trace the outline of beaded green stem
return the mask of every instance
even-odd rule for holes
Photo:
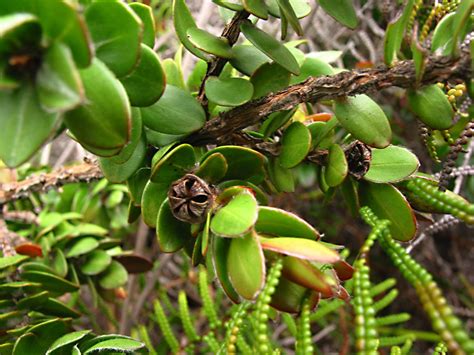
[[[282,264],[283,266],[282,259],[277,259],[270,269],[267,276],[266,283],[263,289],[257,299],[255,307],[255,329],[257,341],[257,352],[260,354],[267,354],[271,353],[271,347],[268,335],[268,322],[271,297],[275,291],[281,274]]]
[[[454,354],[470,354],[474,353],[474,343],[463,329],[461,321],[453,314],[452,310],[448,305],[439,288],[433,280],[433,277],[419,264],[397,243],[392,238],[388,228],[384,228],[379,240],[381,246],[408,282],[413,285],[424,308],[431,320],[433,328],[441,337],[446,344],[449,350]],[[373,226],[381,225],[375,214],[367,207],[361,208],[361,213],[366,221]]]
[[[184,331],[190,343],[196,342],[200,338],[197,333],[193,324],[189,310],[186,294],[183,290],[181,290],[178,297],[179,311],[180,316],[183,326]]]
[[[218,318],[217,313],[214,307],[212,299],[209,292],[209,287],[207,275],[207,270],[203,267],[201,267],[198,274],[199,290],[201,298],[203,302],[203,310],[209,321],[209,325],[210,329],[216,329],[221,323]]]
[[[154,304],[154,309],[157,322],[162,332],[164,338],[170,348],[172,353],[179,353],[180,347],[178,341],[172,332],[171,327],[162,307],[161,302],[157,299]]]
[[[441,342],[437,344],[433,352],[433,355],[446,355],[448,350],[446,346],[443,342]]]
[[[229,322],[226,323],[227,328],[225,341],[225,345],[226,353],[230,355],[236,354],[237,350],[236,346],[239,333],[243,322],[243,318],[251,304],[250,302],[244,302],[239,305],[233,313],[232,317]]]
[[[309,298],[304,303],[299,317],[297,326],[296,347],[295,351],[296,355],[314,354],[314,348],[312,344],[311,335],[310,309]]]

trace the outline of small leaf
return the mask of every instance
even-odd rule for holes
[[[293,168],[305,159],[311,147],[311,134],[308,128],[303,123],[296,121],[291,124],[284,132],[281,144],[281,152],[279,156],[281,166],[285,168]]]
[[[74,344],[78,342],[91,332],[91,330],[80,330],[82,331],[77,331],[66,334],[59,338],[51,345],[46,353],[46,355],[50,354],[58,350],[58,349],[66,347],[66,346]]]
[[[279,6],[280,14],[282,20],[283,22],[283,18],[286,19],[296,33],[297,35],[302,36],[303,34],[303,30],[294,9],[293,8],[289,0],[277,0],[277,2]],[[281,37],[285,37],[287,36],[283,36]]]
[[[136,106],[143,107],[152,105],[161,97],[165,89],[166,83],[165,75],[158,56],[152,49],[141,43],[141,52],[139,62],[133,71],[127,76],[122,78],[121,82],[126,90],[132,106]]]
[[[334,187],[339,185],[343,182],[347,175],[348,171],[348,164],[343,149],[338,144],[334,144],[329,148],[328,163],[325,169],[325,178],[326,182],[330,187]]]
[[[134,12],[141,20],[143,24],[143,30],[142,43],[146,45],[151,48],[153,48],[155,41],[155,37],[156,27],[154,15],[151,7],[141,3],[135,2],[129,4],[129,6]]]
[[[468,23],[472,15],[472,12],[474,8],[474,0],[465,0],[460,2],[460,3],[456,10],[456,14],[453,20],[452,27],[452,40],[449,44],[451,48],[447,47],[449,52],[452,56],[458,56],[459,50],[458,39]]]
[[[155,228],[159,209],[164,200],[166,199],[169,186],[168,184],[162,183],[158,184],[151,181],[148,181],[144,189],[141,202],[142,213],[144,222],[151,228]]]
[[[125,268],[120,263],[116,261],[112,261],[105,271],[100,276],[99,280],[99,284],[102,288],[107,289],[113,289],[122,286],[126,283],[128,278],[128,274]]]
[[[292,213],[276,208],[264,206],[260,206],[258,217],[255,227],[256,231],[260,233],[268,234],[285,237],[290,237],[305,238],[315,240],[320,238],[319,232],[304,220]]]
[[[405,198],[396,188],[389,184],[378,184],[361,181],[359,187],[359,195],[361,202],[361,206],[368,205],[379,218],[388,220],[392,223],[389,226],[392,237],[397,240],[403,241],[407,241],[411,239],[415,236],[417,228],[414,212]]]
[[[23,255],[11,255],[13,256],[8,256],[0,257],[0,270],[2,270],[11,266],[14,266],[28,259],[30,257]]]
[[[397,182],[406,178],[417,171],[420,164],[417,157],[406,148],[391,145],[384,149],[372,149],[372,158],[368,172],[364,175],[364,179],[370,181],[380,183]]]
[[[105,270],[110,264],[112,260],[111,256],[103,250],[95,250],[87,255],[85,259],[79,267],[82,273],[86,275],[95,275],[99,274]]]
[[[264,1],[262,0],[242,0],[242,4],[245,10],[251,14],[255,15],[255,16],[265,20],[268,19],[268,10],[266,5]]]
[[[250,100],[253,94],[253,87],[250,81],[240,78],[234,78],[220,79],[216,77],[210,77],[205,84],[205,92],[208,99],[217,104],[223,106],[238,106]]]
[[[250,80],[254,87],[253,98],[258,98],[268,94],[277,92],[282,89],[289,85],[291,73],[277,63],[264,63],[253,73]]]
[[[202,51],[197,48],[192,44],[187,35],[187,31],[192,28],[197,28],[193,18],[186,4],[186,0],[173,0],[173,21],[175,30],[178,37],[183,46],[193,54],[198,57],[206,61],[209,61],[209,56]]]
[[[140,206],[144,189],[149,180],[151,169],[147,167],[141,168],[127,180],[127,186],[129,190],[131,200],[135,206]]]
[[[129,338],[122,337],[118,337],[115,339],[110,339],[99,342],[90,347],[84,351],[84,355],[89,354],[96,352],[103,352],[107,351],[118,352],[124,352],[128,353],[133,352],[145,347],[145,344],[133,339]]]
[[[62,44],[57,43],[50,46],[44,55],[43,60],[36,77],[36,86],[40,103],[45,110],[49,112],[61,112],[69,110],[79,105],[84,98],[84,89],[69,48]]]
[[[319,293],[313,292],[309,293],[308,289],[288,280],[284,277],[280,277],[279,281],[276,287],[275,293],[273,294],[271,300],[270,305],[278,310],[283,312],[294,313],[300,313],[304,302],[309,296],[313,307],[316,305],[319,299]]]
[[[35,309],[39,307],[47,301],[49,296],[49,292],[47,291],[43,291],[21,299],[17,302],[16,306],[18,309],[23,310]]]
[[[322,263],[334,263],[340,260],[340,257],[337,252],[327,247],[320,242],[302,238],[292,238],[284,237],[268,238],[260,237],[260,242],[264,250],[270,250],[279,253],[299,258]]]
[[[241,31],[250,42],[269,57],[286,69],[295,75],[299,75],[300,73],[299,65],[291,52],[282,44],[272,36],[259,29],[249,22],[244,22],[241,26]]]
[[[161,251],[166,252],[175,252],[182,248],[188,239],[193,238],[190,231],[190,224],[180,221],[173,216],[168,200],[167,198],[162,204],[158,213],[156,225],[156,232],[158,239],[158,243]]]
[[[336,101],[334,106],[337,119],[343,127],[357,139],[368,145],[378,148],[384,148],[390,144],[392,134],[390,124],[385,114],[378,104],[365,94],[349,97],[342,101]]]
[[[241,193],[232,198],[226,205],[217,211],[212,219],[210,227],[213,233],[221,236],[230,237],[236,237],[241,236],[249,231],[256,222],[258,214],[258,207],[255,197],[249,192],[243,189]]]
[[[270,160],[268,168],[268,173],[272,183],[279,192],[294,192],[295,188],[295,183],[293,173],[290,169],[285,168],[281,166],[279,157]]]
[[[229,44],[227,39],[223,37],[217,37],[206,31],[195,27],[190,27],[187,31],[188,38],[192,45],[201,50],[207,53],[212,54],[218,57],[230,59],[233,55],[231,46]]]
[[[212,236],[211,247],[212,245],[212,259],[215,273],[219,282],[227,296],[235,303],[240,303],[240,297],[234,288],[229,278],[229,272],[227,264],[231,239],[223,238]]]
[[[77,285],[67,280],[52,274],[46,272],[36,271],[28,271],[21,274],[22,279],[29,281],[41,283],[44,289],[60,293],[73,292],[79,289],[79,285]]]
[[[172,135],[178,135],[189,134],[200,129],[204,124],[206,120],[205,112],[201,106],[191,94],[172,85],[167,85],[164,94],[156,103],[151,106],[141,109],[143,122],[145,126],[155,131]]]
[[[169,185],[174,181],[183,176],[186,172],[194,167],[195,163],[195,155],[193,147],[188,144],[181,144],[172,150],[154,164],[151,171],[150,180],[156,183],[163,183]]]
[[[213,153],[206,158],[200,165],[198,169],[195,174],[200,177],[204,180],[211,183],[216,183],[220,181],[225,175],[227,171],[228,167],[227,162],[224,156],[220,153]]]
[[[435,28],[433,32],[431,43],[431,51],[433,52],[441,48],[452,47],[449,45],[453,39],[452,32],[452,28],[454,20],[456,15],[454,11],[445,15],[438,23]],[[448,53],[443,52],[446,56]]]
[[[300,75],[296,76],[292,76],[290,83],[295,84],[302,82],[309,77],[316,77],[326,75],[331,75],[335,73],[334,68],[325,61],[321,59],[317,58],[310,57],[306,57],[301,67],[301,71]]]
[[[227,266],[230,280],[234,288],[243,298],[251,300],[255,298],[263,287],[265,283],[265,261],[262,249],[254,232],[251,232],[243,237],[233,239],[230,244],[227,260]]]
[[[351,0],[318,0],[318,2],[325,12],[326,12],[336,20],[342,24],[352,29],[356,28],[358,24],[358,20],[353,4]]]
[[[233,67],[245,75],[250,76],[262,65],[265,63],[269,63],[271,60],[267,55],[263,53],[254,46],[245,44],[247,45],[236,45],[232,48],[234,56],[230,59],[230,63],[231,63]]]
[[[68,244],[69,249],[66,254],[67,258],[80,256],[81,255],[86,254],[97,248],[99,246],[99,242],[95,238],[91,237],[84,237],[77,240],[72,241],[74,242]]]
[[[139,58],[140,50],[140,42],[143,31],[143,25],[139,17],[126,5],[120,2],[95,2],[86,7],[85,16],[88,27],[95,45],[96,56],[103,62],[119,77],[125,76],[131,72],[135,66]]]

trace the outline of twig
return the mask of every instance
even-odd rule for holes
[[[0,205],[20,199],[28,196],[34,192],[46,192],[53,188],[58,188],[65,184],[83,182],[89,182],[100,179],[103,175],[98,165],[86,159],[82,164],[61,168],[50,173],[44,173],[31,176],[22,181],[10,183],[0,184]]]
[[[412,60],[399,61],[391,68],[384,67],[380,68],[348,71],[331,76],[311,77],[301,83],[289,87],[276,93],[272,93],[259,99],[251,101],[221,114],[217,117],[208,121],[202,129],[188,137],[186,141],[197,145],[214,144],[226,144],[231,143],[233,133],[255,124],[273,112],[291,109],[299,104],[307,102],[313,102],[375,91],[394,86],[405,88],[412,88],[416,82],[415,68]],[[422,85],[458,78],[463,79],[470,78],[471,73],[469,53],[463,52],[461,58],[453,59],[448,57],[432,56],[427,59],[426,69],[421,81]]]

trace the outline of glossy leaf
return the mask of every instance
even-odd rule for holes
[[[110,339],[98,342],[84,351],[84,355],[99,352],[113,351],[114,352],[124,352],[128,353],[136,351],[144,347],[145,344],[133,339],[121,336],[114,339]]]
[[[155,41],[155,35],[156,27],[155,20],[152,9],[151,7],[141,3],[134,2],[129,4],[129,6],[133,11],[141,20],[143,24],[143,28],[142,43],[146,45],[151,48],[153,48]]]
[[[295,189],[295,183],[293,173],[290,169],[285,168],[281,166],[279,157],[270,160],[268,168],[269,178],[270,176],[271,181],[275,187],[279,192],[293,192]]]
[[[241,25],[241,30],[247,39],[260,50],[277,63],[295,75],[299,75],[300,73],[299,65],[291,52],[281,43],[272,36],[259,29],[249,22],[246,22]]]
[[[183,247],[187,239],[193,238],[190,232],[190,224],[180,221],[173,216],[167,198],[162,204],[159,210],[156,225],[156,232],[158,239],[158,243],[161,251],[166,252],[175,252]]]
[[[291,237],[304,238],[316,240],[320,237],[319,232],[304,220],[292,213],[276,208],[264,206],[260,206],[258,217],[255,227],[256,231],[260,233],[275,235],[283,237]]]
[[[265,156],[254,150],[245,147],[235,146],[220,146],[213,149],[206,153],[201,159],[202,161],[212,154],[219,153],[223,155],[227,162],[228,168],[223,180],[231,180],[236,179],[249,180],[252,182],[258,183],[262,181],[264,172],[263,167],[266,161]]]
[[[396,188],[388,184],[378,184],[366,182],[360,182],[359,195],[362,206],[368,205],[379,219],[386,219],[390,221],[389,229],[393,238],[402,241],[407,241],[411,239],[415,236],[417,228],[414,212],[405,198]]]
[[[264,1],[262,0],[242,0],[242,4],[245,10],[246,11],[262,19],[268,19],[268,10],[266,5]]]
[[[252,83],[250,81],[240,78],[234,78],[220,79],[216,77],[210,77],[205,84],[205,92],[208,99],[217,104],[223,106],[237,106],[249,101],[252,97],[254,91]]]
[[[162,158],[156,162],[151,171],[150,180],[156,183],[163,183],[168,185],[172,182],[183,176],[186,172],[194,167],[195,161],[195,155],[193,147],[188,144],[182,144],[173,149]]]
[[[228,167],[227,162],[224,156],[220,153],[215,153],[208,156],[200,165],[198,169],[195,174],[203,179],[208,182],[212,183],[216,183],[220,181],[225,175],[227,171]]]
[[[365,94],[349,97],[344,100],[336,101],[334,106],[337,119],[343,127],[357,139],[368,145],[378,148],[384,148],[390,144],[392,134],[389,122],[385,114],[378,104]]]
[[[451,127],[454,114],[451,104],[442,90],[435,83],[434,85],[426,86],[418,90],[410,90],[407,92],[407,96],[410,109],[414,112],[421,121],[429,127],[434,129],[441,130],[447,129]]]
[[[155,131],[172,135],[176,135],[189,134],[199,129],[204,125],[206,118],[203,108],[201,106],[191,94],[174,86],[167,85],[163,96],[153,105],[142,109],[142,118],[145,126]]]
[[[329,148],[328,161],[327,165],[325,168],[325,178],[326,182],[330,187],[334,187],[339,185],[343,182],[347,175],[348,171],[348,164],[343,150],[340,145],[334,144]]]
[[[285,168],[293,168],[305,159],[311,147],[311,134],[308,128],[303,123],[296,121],[291,124],[284,132],[281,143],[281,151],[279,157],[281,166]]]
[[[110,70],[101,62],[97,59],[94,59],[92,64],[87,68],[80,71],[81,78],[84,85],[87,99],[86,103],[74,110],[67,112],[64,117],[66,125],[80,143],[84,143],[91,148],[106,149],[114,149],[123,147],[129,140],[130,136],[131,118],[131,111],[127,95],[123,87]],[[94,155],[99,152],[93,150]]]
[[[364,175],[364,179],[370,181],[379,183],[396,182],[404,179],[416,172],[420,164],[415,154],[411,153],[408,149],[392,145],[384,149],[372,149],[372,158],[368,172]]]
[[[227,296],[235,303],[239,303],[240,297],[234,288],[229,278],[229,272],[227,264],[230,245],[232,239],[222,238],[217,237],[213,236],[211,241],[212,253],[212,259],[215,273],[219,282]]]
[[[82,273],[86,275],[96,275],[102,272],[111,264],[112,260],[111,256],[103,250],[95,250],[87,255],[84,260],[79,267]]]
[[[79,285],[74,284],[67,280],[52,274],[46,272],[36,271],[28,271],[22,273],[22,279],[34,282],[41,283],[44,289],[61,293],[69,292],[73,292],[79,289]]]
[[[138,63],[134,70],[128,75],[122,78],[121,82],[126,90],[132,106],[146,107],[155,103],[162,95],[165,89],[166,83],[165,75],[158,56],[152,49],[141,43],[140,58]]]
[[[140,53],[140,42],[143,31],[143,24],[139,17],[126,5],[120,2],[94,2],[87,7],[85,13],[85,18],[95,46],[96,56],[103,62],[119,77],[125,76],[131,72],[137,63]]]
[[[340,256],[333,250],[327,247],[320,242],[303,238],[292,238],[284,237],[268,238],[260,237],[260,243],[265,250],[270,250],[279,253],[299,258],[322,263],[334,263],[340,260]]]
[[[433,32],[431,43],[431,51],[435,51],[439,49],[452,48],[450,45],[453,39],[452,30],[454,20],[456,15],[454,11],[453,13],[446,14],[438,23],[435,28]],[[448,54],[443,51],[442,50],[443,54]]]
[[[282,21],[287,21],[291,26],[297,35],[302,36],[303,34],[303,29],[293,8],[289,0],[277,0],[278,5],[282,23],[284,22]],[[287,36],[283,36],[281,37],[285,37]]]
[[[238,237],[243,235],[249,231],[256,222],[258,214],[258,206],[255,197],[249,192],[243,189],[242,192],[233,197],[226,205],[218,210],[212,219],[210,227],[212,232],[215,234],[226,237]]]
[[[340,23],[352,29],[356,28],[358,24],[358,20],[353,4],[351,0],[318,0],[319,5],[323,8],[326,13],[327,13]]]
[[[151,169],[147,167],[141,168],[133,175],[127,180],[127,186],[130,193],[130,197],[135,206],[140,206],[142,198],[143,191],[145,187],[149,180]]]
[[[2,270],[9,267],[14,266],[28,259],[30,257],[23,255],[13,255],[9,256],[6,256],[0,257],[0,270]]]
[[[113,260],[104,272],[100,276],[99,280],[99,284],[102,288],[107,289],[113,289],[122,286],[126,283],[128,278],[128,274],[125,268],[118,262]]]
[[[272,297],[270,304],[273,307],[283,312],[294,313],[300,313],[302,308],[303,303],[309,295],[312,299],[317,293],[314,292],[310,294],[308,289],[288,280],[284,277],[281,277],[276,287],[276,290]]]
[[[58,276],[62,277],[66,277],[67,274],[69,269],[67,261],[65,256],[62,250],[61,249],[57,249],[52,263],[52,267]]]
[[[150,227],[155,228],[158,212],[161,205],[166,198],[169,186],[167,183],[162,183],[160,184],[149,181],[146,185],[143,192],[142,197],[141,204],[143,219],[146,224]]]
[[[456,10],[455,16],[453,20],[452,27],[452,38],[453,38],[448,47],[448,51],[452,56],[456,56],[459,54],[459,50],[458,39],[465,28],[467,24],[472,17],[472,12],[474,9],[474,0],[465,0],[460,2],[460,3]]]
[[[294,84],[302,82],[309,77],[316,77],[326,75],[330,75],[334,74],[334,68],[326,62],[321,59],[309,57],[306,57],[301,67],[301,71],[300,75],[292,77],[290,83]]]
[[[307,0],[289,0],[289,3],[293,9],[295,13],[297,18],[301,18],[305,17],[311,13],[311,7]],[[273,17],[281,18],[280,9],[276,0],[267,0],[267,4],[269,12]]]
[[[265,63],[269,63],[271,60],[267,55],[263,53],[254,46],[252,45],[236,45],[232,47],[233,52],[233,56],[230,60],[231,65],[242,73],[250,77],[259,67]]]
[[[225,58],[231,58],[233,54],[232,53],[232,49],[228,42],[226,38],[222,37],[218,37],[204,30],[200,29],[196,27],[190,27],[187,31],[187,35],[190,42],[193,45],[197,48],[207,53],[212,54],[218,57]]]
[[[43,108],[49,112],[62,112],[76,107],[84,100],[84,89],[69,48],[59,42],[50,46],[44,55],[42,63],[36,77],[36,86],[39,100]]]
[[[178,37],[183,46],[192,53],[196,56],[206,61],[209,61],[209,56],[202,51],[197,48],[192,44],[187,35],[187,31],[192,28],[197,28],[193,18],[186,4],[186,0],[173,0],[173,21],[175,30]]]
[[[231,241],[228,253],[227,263],[227,267],[229,274],[229,278],[234,288],[243,298],[251,300],[255,298],[263,287],[265,283],[265,261],[262,249],[255,234],[252,232],[241,238],[235,238]]]
[[[76,257],[81,255],[86,254],[97,248],[99,245],[99,243],[96,238],[90,237],[84,237],[77,240],[74,240],[72,243],[68,244],[69,249],[66,254],[66,257],[70,258],[71,257]]]
[[[0,43],[0,53],[5,55],[6,54],[17,52],[23,49],[22,47],[33,46],[37,46],[41,36],[41,28],[38,22],[38,18],[32,14],[26,13],[15,13],[0,17],[0,38],[2,39]]]
[[[79,330],[81,331],[77,331],[66,334],[54,341],[55,342],[51,345],[46,353],[46,355],[53,353],[58,350],[67,346],[72,345],[78,342],[91,332],[91,330]]]
[[[43,291],[33,295],[20,299],[16,305],[20,310],[36,309],[47,301],[49,296],[49,292],[47,291]]]
[[[124,182],[132,176],[143,164],[144,159],[146,154],[146,139],[143,133],[139,139],[138,143],[132,153],[130,158],[126,161],[122,163],[115,163],[113,158],[100,158],[99,161],[101,169],[107,179],[111,182],[119,183]]]
[[[140,109],[132,106],[131,113],[131,130],[130,139],[129,143],[124,146],[120,151],[120,153],[110,158],[112,162],[116,164],[121,164],[126,162],[131,158],[140,142],[141,137],[143,133],[143,127],[141,113]]]
[[[46,112],[41,108],[35,91],[29,86],[25,86],[17,90],[0,92],[0,158],[4,163],[10,167],[15,167],[28,160],[54,132],[60,123],[60,116],[57,114],[51,114]]]
[[[253,73],[250,80],[254,87],[253,98],[255,99],[270,93],[274,93],[288,86],[290,81],[291,73],[277,63],[264,63]]]

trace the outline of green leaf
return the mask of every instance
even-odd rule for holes
[[[46,272],[36,271],[26,271],[21,274],[22,279],[25,280],[40,283],[44,288],[44,289],[60,293],[73,292],[79,289],[79,285],[73,283],[65,279],[55,275]]]
[[[258,237],[253,231],[240,238],[236,238],[231,241],[227,258],[227,267],[230,281],[235,289],[243,298],[251,300],[255,298],[263,287],[265,283],[265,260],[262,249],[257,239]]]
[[[339,185],[343,182],[347,175],[348,171],[348,164],[343,149],[337,144],[333,144],[329,149],[328,162],[324,172],[326,182],[330,187],[334,187]]]
[[[275,187],[279,192],[294,192],[295,188],[295,183],[293,174],[291,170],[286,168],[283,168],[280,163],[280,157],[275,158],[270,160],[268,168],[269,178],[270,176],[271,181]]]
[[[99,245],[99,243],[96,238],[90,237],[84,237],[77,240],[74,240],[70,243],[68,245],[69,250],[67,251],[66,256],[67,258],[76,257],[81,255],[86,254],[97,248]]]
[[[202,51],[197,48],[192,44],[187,35],[187,31],[192,28],[197,28],[193,18],[186,4],[186,0],[173,0],[173,21],[175,30],[178,37],[183,46],[193,54],[198,57],[206,61],[210,60],[209,56]]]
[[[410,109],[414,112],[421,121],[429,127],[435,129],[442,130],[450,128],[453,122],[452,121],[454,115],[454,111],[451,104],[442,90],[435,84],[426,86],[418,90],[407,90],[407,96]]]
[[[223,180],[231,180],[235,179],[248,180],[255,183],[258,183],[262,181],[264,176],[264,171],[263,167],[266,162],[266,157],[257,151],[245,147],[235,146],[220,146],[207,152],[200,160],[203,161],[212,154],[219,153],[223,155],[227,162],[228,168]]]
[[[93,252],[89,253],[79,267],[82,273],[86,275],[96,275],[102,272],[111,264],[112,260],[111,256],[106,252],[102,250],[94,250]]]
[[[138,143],[135,148],[129,159],[123,163],[115,163],[113,158],[100,158],[99,160],[101,169],[105,176],[110,182],[119,183],[124,182],[134,174],[143,164],[144,159],[146,155],[146,138],[144,134],[142,134],[139,139]]]
[[[253,94],[253,87],[250,81],[240,78],[232,78],[220,79],[217,77],[210,77],[205,84],[205,92],[208,99],[217,104],[223,106],[238,106],[250,100]]]
[[[160,184],[149,181],[146,185],[143,192],[141,202],[142,214],[144,222],[151,228],[155,228],[159,209],[161,205],[166,198],[169,186],[169,183],[160,183]]]
[[[151,169],[146,167],[140,169],[127,180],[127,186],[129,190],[131,200],[135,206],[140,206],[142,198],[143,191],[145,187],[149,180]]]
[[[253,73],[250,80],[253,85],[254,90],[253,93],[253,99],[258,98],[265,95],[269,93],[275,93],[289,85],[290,79],[291,74],[283,67],[276,63],[264,63]]]
[[[378,148],[384,148],[390,144],[392,134],[390,124],[385,114],[378,104],[365,94],[349,97],[343,100],[336,101],[334,105],[334,109],[337,119],[344,128],[355,138],[370,146]]]
[[[218,280],[227,296],[235,303],[240,303],[240,297],[234,288],[229,278],[229,272],[227,264],[228,260],[229,250],[232,239],[223,238],[212,236],[211,244],[212,250],[212,258],[214,269],[216,275]]]
[[[151,106],[141,109],[142,113],[143,122],[145,126],[155,131],[172,135],[182,135],[189,134],[200,129],[204,124],[206,120],[205,112],[201,106],[191,94],[174,86],[167,85],[164,94],[156,103]]]
[[[462,0],[456,10],[456,14],[453,20],[452,27],[452,40],[449,44],[447,49],[452,56],[458,56],[459,52],[458,38],[459,38],[465,27],[472,15],[472,12],[474,8],[474,0]]]
[[[13,52],[18,52],[30,46],[37,47],[41,37],[41,28],[37,17],[32,14],[26,13],[16,13],[0,17],[0,54],[7,55]]]
[[[212,219],[210,227],[212,232],[215,234],[226,237],[238,237],[243,235],[249,231],[252,228],[256,221],[258,216],[258,207],[257,202],[253,194],[242,188],[242,192],[233,197],[226,205],[218,210]]]
[[[145,344],[133,339],[120,336],[116,336],[118,338],[101,341],[86,349],[84,352],[85,355],[97,352],[114,352],[131,353],[145,347]]]
[[[187,31],[187,36],[191,44],[197,48],[207,53],[212,54],[218,57],[230,59],[233,56],[231,47],[228,42],[227,38],[214,36],[214,35],[204,30],[200,29],[196,27],[190,27]]]
[[[267,55],[263,53],[254,46],[252,45],[236,45],[232,47],[234,56],[230,60],[230,62],[235,69],[248,76],[251,76],[259,67],[265,63],[269,63],[271,60]]]
[[[156,225],[156,232],[158,239],[158,243],[161,251],[166,252],[175,252],[182,248],[188,239],[193,238],[190,229],[190,224],[181,221],[175,218],[172,213],[168,200],[169,199],[165,199],[160,208],[158,213]]]
[[[256,231],[260,233],[268,234],[285,237],[291,237],[304,238],[316,240],[320,238],[319,232],[304,220],[292,213],[276,208],[264,206],[260,206],[258,217],[255,227]]]
[[[386,65],[391,65],[396,58],[397,53],[401,47],[404,36],[405,31],[408,25],[415,4],[415,0],[408,0],[403,10],[402,15],[395,20],[389,23],[387,27],[385,36],[384,41],[384,60]]]
[[[43,291],[21,299],[17,302],[16,307],[20,310],[25,310],[36,309],[47,301],[49,296],[49,292],[47,291]]]
[[[451,48],[450,44],[453,40],[453,31],[452,31],[454,20],[456,15],[454,11],[444,16],[438,23],[435,28],[433,32],[431,43],[431,51],[433,52],[441,48],[443,49],[442,54],[449,54],[444,51],[445,47]]]
[[[334,18],[335,20],[348,27],[352,29],[356,28],[358,24],[358,19],[354,8],[351,0],[318,0],[319,5],[324,9],[324,11]]]
[[[153,48],[155,41],[155,37],[156,27],[154,15],[151,7],[141,3],[135,2],[129,4],[129,6],[134,12],[141,20],[143,24],[143,30],[142,43],[146,45],[151,48]]]
[[[103,273],[99,275],[99,284],[102,288],[107,289],[113,289],[122,286],[126,283],[128,278],[128,274],[126,270],[123,265],[118,262],[113,260],[107,268]]]
[[[218,188],[222,190],[227,188],[230,187],[246,187],[254,194],[256,198],[259,203],[264,205],[269,203],[268,200],[267,196],[261,188],[252,183],[248,181],[240,180],[226,180],[218,185]]]
[[[323,243],[305,238],[292,238],[284,237],[268,238],[260,237],[260,243],[263,249],[272,251],[283,254],[321,263],[334,263],[340,260],[338,253],[324,245]]]
[[[124,146],[120,151],[120,153],[110,158],[110,161],[116,164],[121,164],[127,162],[131,158],[140,142],[141,137],[143,133],[143,127],[141,113],[140,109],[132,106],[131,111],[131,130],[130,139],[129,143]]]
[[[372,149],[372,158],[368,172],[364,175],[364,179],[370,181],[378,183],[397,182],[406,178],[416,172],[420,164],[417,157],[406,148],[391,145],[384,149]]]
[[[95,46],[96,56],[110,68],[115,73],[117,77],[122,77],[130,73],[134,68],[139,58],[140,52],[140,42],[143,31],[143,24],[139,17],[126,5],[120,2],[94,2],[87,7],[85,13],[85,18]]]
[[[186,86],[184,80],[183,74],[181,69],[175,61],[171,58],[167,58],[162,61],[162,66],[165,73],[166,81],[167,85],[175,86],[181,89],[186,89]]]
[[[278,6],[279,6],[280,14],[282,21],[285,19],[291,26],[298,35],[301,36],[303,35],[303,30],[294,9],[293,8],[289,0],[277,0]]]
[[[145,107],[154,104],[162,95],[165,89],[166,83],[165,75],[158,56],[151,48],[141,43],[141,52],[139,62],[133,71],[127,76],[122,78],[121,81],[127,93],[130,100],[130,104],[133,106]]]
[[[415,34],[414,35],[411,42],[411,48],[415,69],[416,85],[418,86],[423,76],[425,71],[427,50],[419,43]]]
[[[224,156],[220,153],[215,153],[208,156],[200,165],[198,169],[195,174],[200,177],[204,180],[211,183],[216,183],[220,181],[225,175],[227,171],[228,167],[227,162]]]
[[[181,144],[172,150],[159,160],[152,167],[150,178],[154,183],[163,183],[168,185],[183,176],[186,172],[194,167],[196,160],[194,150],[192,146],[188,144]]]
[[[306,57],[303,64],[301,67],[301,71],[300,75],[296,76],[292,76],[290,83],[295,84],[302,82],[309,77],[316,77],[326,75],[334,75],[334,68],[326,62],[321,59],[309,57]]]
[[[289,4],[290,4],[295,13],[297,18],[301,18],[305,17],[310,14],[312,9],[307,0],[289,0]],[[281,18],[280,8],[276,0],[269,0],[266,1],[268,8],[269,13],[274,17]]]
[[[81,104],[84,98],[84,89],[69,48],[59,42],[49,47],[45,54],[41,65],[36,77],[36,86],[39,100],[43,108],[49,112],[60,112],[69,110]]]
[[[303,303],[309,296],[311,301],[317,304],[317,298],[315,302],[313,300],[318,293],[314,292],[308,296],[308,289],[288,280],[284,277],[280,277],[279,281],[276,287],[276,290],[271,299],[270,305],[278,310],[283,312],[294,313],[301,313]]]
[[[261,30],[249,22],[244,22],[241,26],[241,30],[247,39],[260,50],[277,63],[295,75],[300,75],[300,69],[298,64],[292,53],[281,43],[272,36]]]
[[[57,114],[51,114],[46,112],[41,108],[36,94],[32,87],[28,86],[24,86],[16,90],[0,92],[0,158],[4,163],[10,167],[15,167],[27,161],[33,154],[37,152],[45,141],[53,134],[60,123],[60,116]]]
[[[268,19],[268,10],[266,5],[264,1],[262,0],[242,0],[242,4],[245,10],[251,14],[255,15],[255,16],[265,20]]]
[[[66,258],[62,250],[58,248],[56,251],[56,255],[54,257],[52,264],[52,266],[57,275],[64,277],[67,275],[68,271],[68,266]]]
[[[75,344],[85,337],[85,336],[91,332],[91,330],[80,330],[82,331],[77,331],[66,334],[54,341],[55,342],[51,345],[46,353],[46,355],[55,353],[58,350],[67,346]]]
[[[389,184],[378,184],[361,181],[359,187],[359,195],[361,206],[369,206],[379,219],[386,219],[390,221],[389,229],[393,238],[402,241],[407,241],[411,239],[415,236],[417,228],[414,212],[405,198],[396,188]]]
[[[309,152],[311,147],[311,134],[308,128],[302,122],[294,121],[284,132],[281,143],[281,151],[279,157],[281,166],[285,168],[293,168],[304,160]]]
[[[20,255],[16,254],[16,255],[0,257],[0,270],[2,270],[12,266],[14,266],[30,258],[28,257],[30,256]]]
[[[81,143],[85,143],[91,150],[95,154],[100,153],[94,148],[107,150],[121,148],[128,142],[130,137],[131,117],[131,111],[127,95],[123,87],[110,70],[99,59],[94,59],[92,65],[87,68],[80,71],[81,78],[85,88],[86,96],[86,103],[74,110],[67,112],[64,117],[65,123],[68,128]]]

